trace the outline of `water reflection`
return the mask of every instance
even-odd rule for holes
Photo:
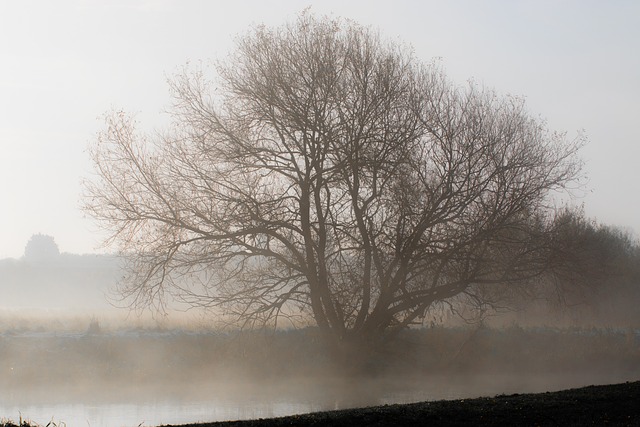
[[[154,397],[140,393],[138,397],[146,395],[146,399],[119,398],[94,395],[87,395],[85,399],[70,400],[52,390],[47,399],[42,399],[42,394],[34,393],[41,399],[39,403],[25,395],[10,395],[3,393],[0,399],[0,416],[17,422],[22,417],[44,426],[50,421],[63,422],[68,426],[112,427],[117,426],[153,426],[244,419],[269,418],[318,411],[387,404],[496,395],[506,393],[538,392],[584,386],[595,383],[623,382],[625,378],[605,377],[572,377],[568,376],[543,378],[537,377],[513,377],[492,375],[454,378],[433,378],[429,381],[414,382],[409,379],[370,380],[359,382],[335,380],[327,380],[325,384],[315,386],[307,384],[289,385],[285,386],[268,384],[225,387],[221,386],[191,390],[182,398],[177,397],[175,391]]]
[[[182,424],[199,422],[274,417],[317,410],[315,405],[288,403],[237,404],[232,404],[228,402],[208,401],[184,403],[156,401],[136,404],[126,403],[34,405],[22,406],[0,406],[0,410],[8,418],[17,422],[20,416],[39,424],[46,425],[49,421],[64,422],[68,427],[85,425],[95,427],[136,426],[140,425],[149,426],[156,426],[166,424]]]

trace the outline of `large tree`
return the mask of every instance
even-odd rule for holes
[[[112,233],[111,238],[130,259],[129,272],[120,289],[133,305],[162,307],[170,295],[195,306],[215,308],[244,325],[273,324],[283,318],[315,321],[320,330],[339,339],[357,338],[375,341],[419,321],[438,303],[461,297],[482,309],[510,290],[538,279],[548,270],[549,196],[574,181],[581,168],[575,154],[581,142],[547,130],[544,121],[530,115],[520,98],[504,97],[471,83],[462,87],[449,82],[437,64],[418,61],[409,49],[385,40],[377,32],[346,21],[302,14],[295,22],[277,28],[257,27],[238,41],[233,55],[217,65],[210,81],[201,70],[188,70],[171,80],[173,126],[152,138],[139,134],[130,114],[112,113],[92,150],[98,178],[87,184],[86,209]]]

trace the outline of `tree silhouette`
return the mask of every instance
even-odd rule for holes
[[[32,235],[25,248],[24,257],[25,260],[35,262],[49,261],[57,258],[60,254],[59,249],[52,236],[41,234],[41,233]]]
[[[520,98],[502,96],[472,84],[462,88],[449,82],[436,64],[419,62],[409,51],[352,22],[302,14],[296,22],[277,28],[258,27],[238,41],[235,53],[217,67],[213,83],[200,71],[186,71],[172,80],[174,126],[153,139],[137,133],[135,119],[119,111],[110,115],[92,151],[98,178],[87,184],[86,209],[112,233],[111,239],[129,258],[128,273],[119,291],[135,307],[164,307],[170,295],[194,306],[220,310],[226,319],[239,321],[242,327],[313,320],[321,330],[338,341],[378,342],[423,319],[435,305],[455,299],[485,311],[499,302],[503,289],[511,290],[539,279],[547,271],[553,212],[548,205],[549,192],[562,190],[578,176],[581,165],[576,156],[581,140],[567,141],[564,135],[550,132],[542,121],[529,114]]]

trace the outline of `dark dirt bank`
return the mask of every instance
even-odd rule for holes
[[[536,394],[518,394],[472,399],[428,402],[400,405],[389,405],[366,408],[321,412],[270,419],[249,420],[185,425],[180,427],[284,426],[472,426],[640,426],[640,381],[621,384],[593,386],[556,392],[551,392]]]

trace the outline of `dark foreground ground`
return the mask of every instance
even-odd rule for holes
[[[496,397],[382,406],[366,408],[321,412],[271,419],[265,419],[185,425],[181,427],[282,426],[606,426],[640,426],[640,381],[614,385],[591,386],[583,388],[537,394],[527,394],[501,395]]]

